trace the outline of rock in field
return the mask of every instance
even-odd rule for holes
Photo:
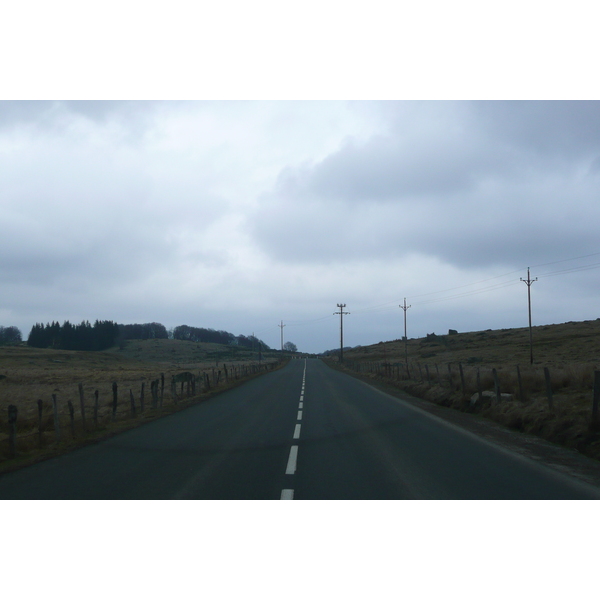
[[[494,402],[496,398],[496,393],[493,391],[487,390],[482,392],[482,398],[484,402]],[[500,397],[502,401],[513,401],[513,395],[506,393],[501,393]],[[470,405],[472,406],[476,405],[479,400],[479,394],[475,392],[472,396],[470,400]]]

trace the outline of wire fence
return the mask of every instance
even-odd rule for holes
[[[352,371],[392,382],[422,384],[429,388],[436,386],[442,391],[446,391],[447,395],[459,394],[463,404],[472,407],[511,401],[526,403],[534,398],[544,397],[549,411],[555,410],[555,392],[580,392],[577,396],[579,406],[583,397],[590,409],[590,422],[597,425],[600,400],[600,371],[593,365],[575,365],[562,368],[537,367],[516,365],[510,368],[505,367],[480,367],[472,364],[454,363],[441,364],[410,361],[399,362],[373,361],[358,361],[346,360],[343,365]],[[560,398],[567,403],[576,403],[573,399],[568,400],[564,393]]]
[[[99,387],[91,396],[84,393],[84,382],[77,384],[79,402],[69,399],[65,402],[58,393],[53,393],[45,400],[37,399],[37,417],[19,416],[19,408],[14,404],[9,405],[6,421],[0,417],[0,462],[39,450],[64,445],[68,446],[87,437],[125,425],[152,419],[173,411],[177,405],[188,405],[204,398],[212,393],[257,375],[271,371],[282,364],[281,360],[252,364],[232,365],[195,372],[185,371],[170,375],[170,381],[163,372],[149,382],[143,381],[135,391],[132,386],[121,386],[115,381]]]

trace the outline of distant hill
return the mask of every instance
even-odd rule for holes
[[[409,360],[442,364],[459,362],[493,367],[505,364],[529,364],[530,356],[529,331],[527,327],[519,328],[446,334],[441,335],[433,333],[423,338],[409,339],[407,345]],[[550,366],[571,363],[597,363],[600,367],[600,319],[596,320],[537,326],[532,328],[534,364]],[[398,339],[343,351],[346,360],[385,360],[395,362],[403,362],[405,345],[403,340]]]

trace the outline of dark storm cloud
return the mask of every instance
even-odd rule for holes
[[[462,103],[384,103],[384,113],[388,120],[387,131],[362,142],[350,139],[336,152],[314,166],[307,176],[306,191],[321,197],[330,197],[360,201],[400,201],[420,197],[470,191],[484,175],[513,168],[511,157],[500,149],[489,147],[478,130],[469,126],[470,114]]]
[[[286,170],[252,224],[265,248],[298,262],[350,260],[360,256],[381,259],[415,252],[436,256],[461,266],[520,265],[558,256],[565,246],[584,254],[596,248],[594,225],[599,215],[596,199],[600,177],[590,166],[600,146],[598,103],[496,102],[466,103],[411,103],[412,112],[408,121],[404,104],[398,103],[399,119],[387,105],[389,128],[387,134],[377,135],[363,143],[351,140],[317,164]]]
[[[481,158],[463,143],[453,141],[440,148],[440,144],[406,143],[396,138],[379,136],[360,146],[350,142],[334,155],[330,156],[316,166],[310,176],[306,191],[319,196],[361,201],[398,200],[431,194],[452,193],[469,189],[473,183],[472,174],[481,167]],[[470,169],[465,168],[466,163],[470,165]]]
[[[490,139],[499,144],[507,144],[513,148],[520,148],[542,155],[554,155],[567,159],[581,158],[597,156],[600,152],[600,104],[596,101],[505,101],[501,102],[470,102],[474,117]]]
[[[475,102],[456,103],[410,103],[413,109],[409,114],[399,102],[396,115],[388,104],[386,112],[390,121],[387,135],[376,135],[363,144],[351,139],[339,150],[305,172],[302,192],[325,198],[338,198],[346,200],[409,200],[414,198],[472,192],[485,180],[507,180],[529,176],[532,170],[546,172],[557,167],[553,159],[561,160],[558,167],[572,169],[582,159],[591,162],[600,156],[600,108],[597,102]]]

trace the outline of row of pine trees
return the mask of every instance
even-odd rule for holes
[[[57,321],[50,324],[36,323],[32,328],[27,341],[28,346],[40,348],[51,348],[69,350],[105,350],[115,345],[119,334],[119,325],[112,321],[102,321],[96,320],[93,326],[87,320],[78,325],[74,325],[67,321],[60,325]]]
[[[104,350],[130,339],[166,339],[170,337],[174,339],[198,342],[208,342],[252,348],[268,350],[268,345],[254,336],[237,336],[225,331],[216,331],[212,329],[198,328],[185,325],[177,326],[170,333],[161,323],[131,324],[118,324],[112,321],[102,321],[96,320],[93,326],[87,320],[78,325],[73,325],[67,320],[61,326],[58,322],[46,323],[36,323],[32,328],[27,341],[27,345],[39,348],[50,348],[68,350],[84,350],[89,351]]]

